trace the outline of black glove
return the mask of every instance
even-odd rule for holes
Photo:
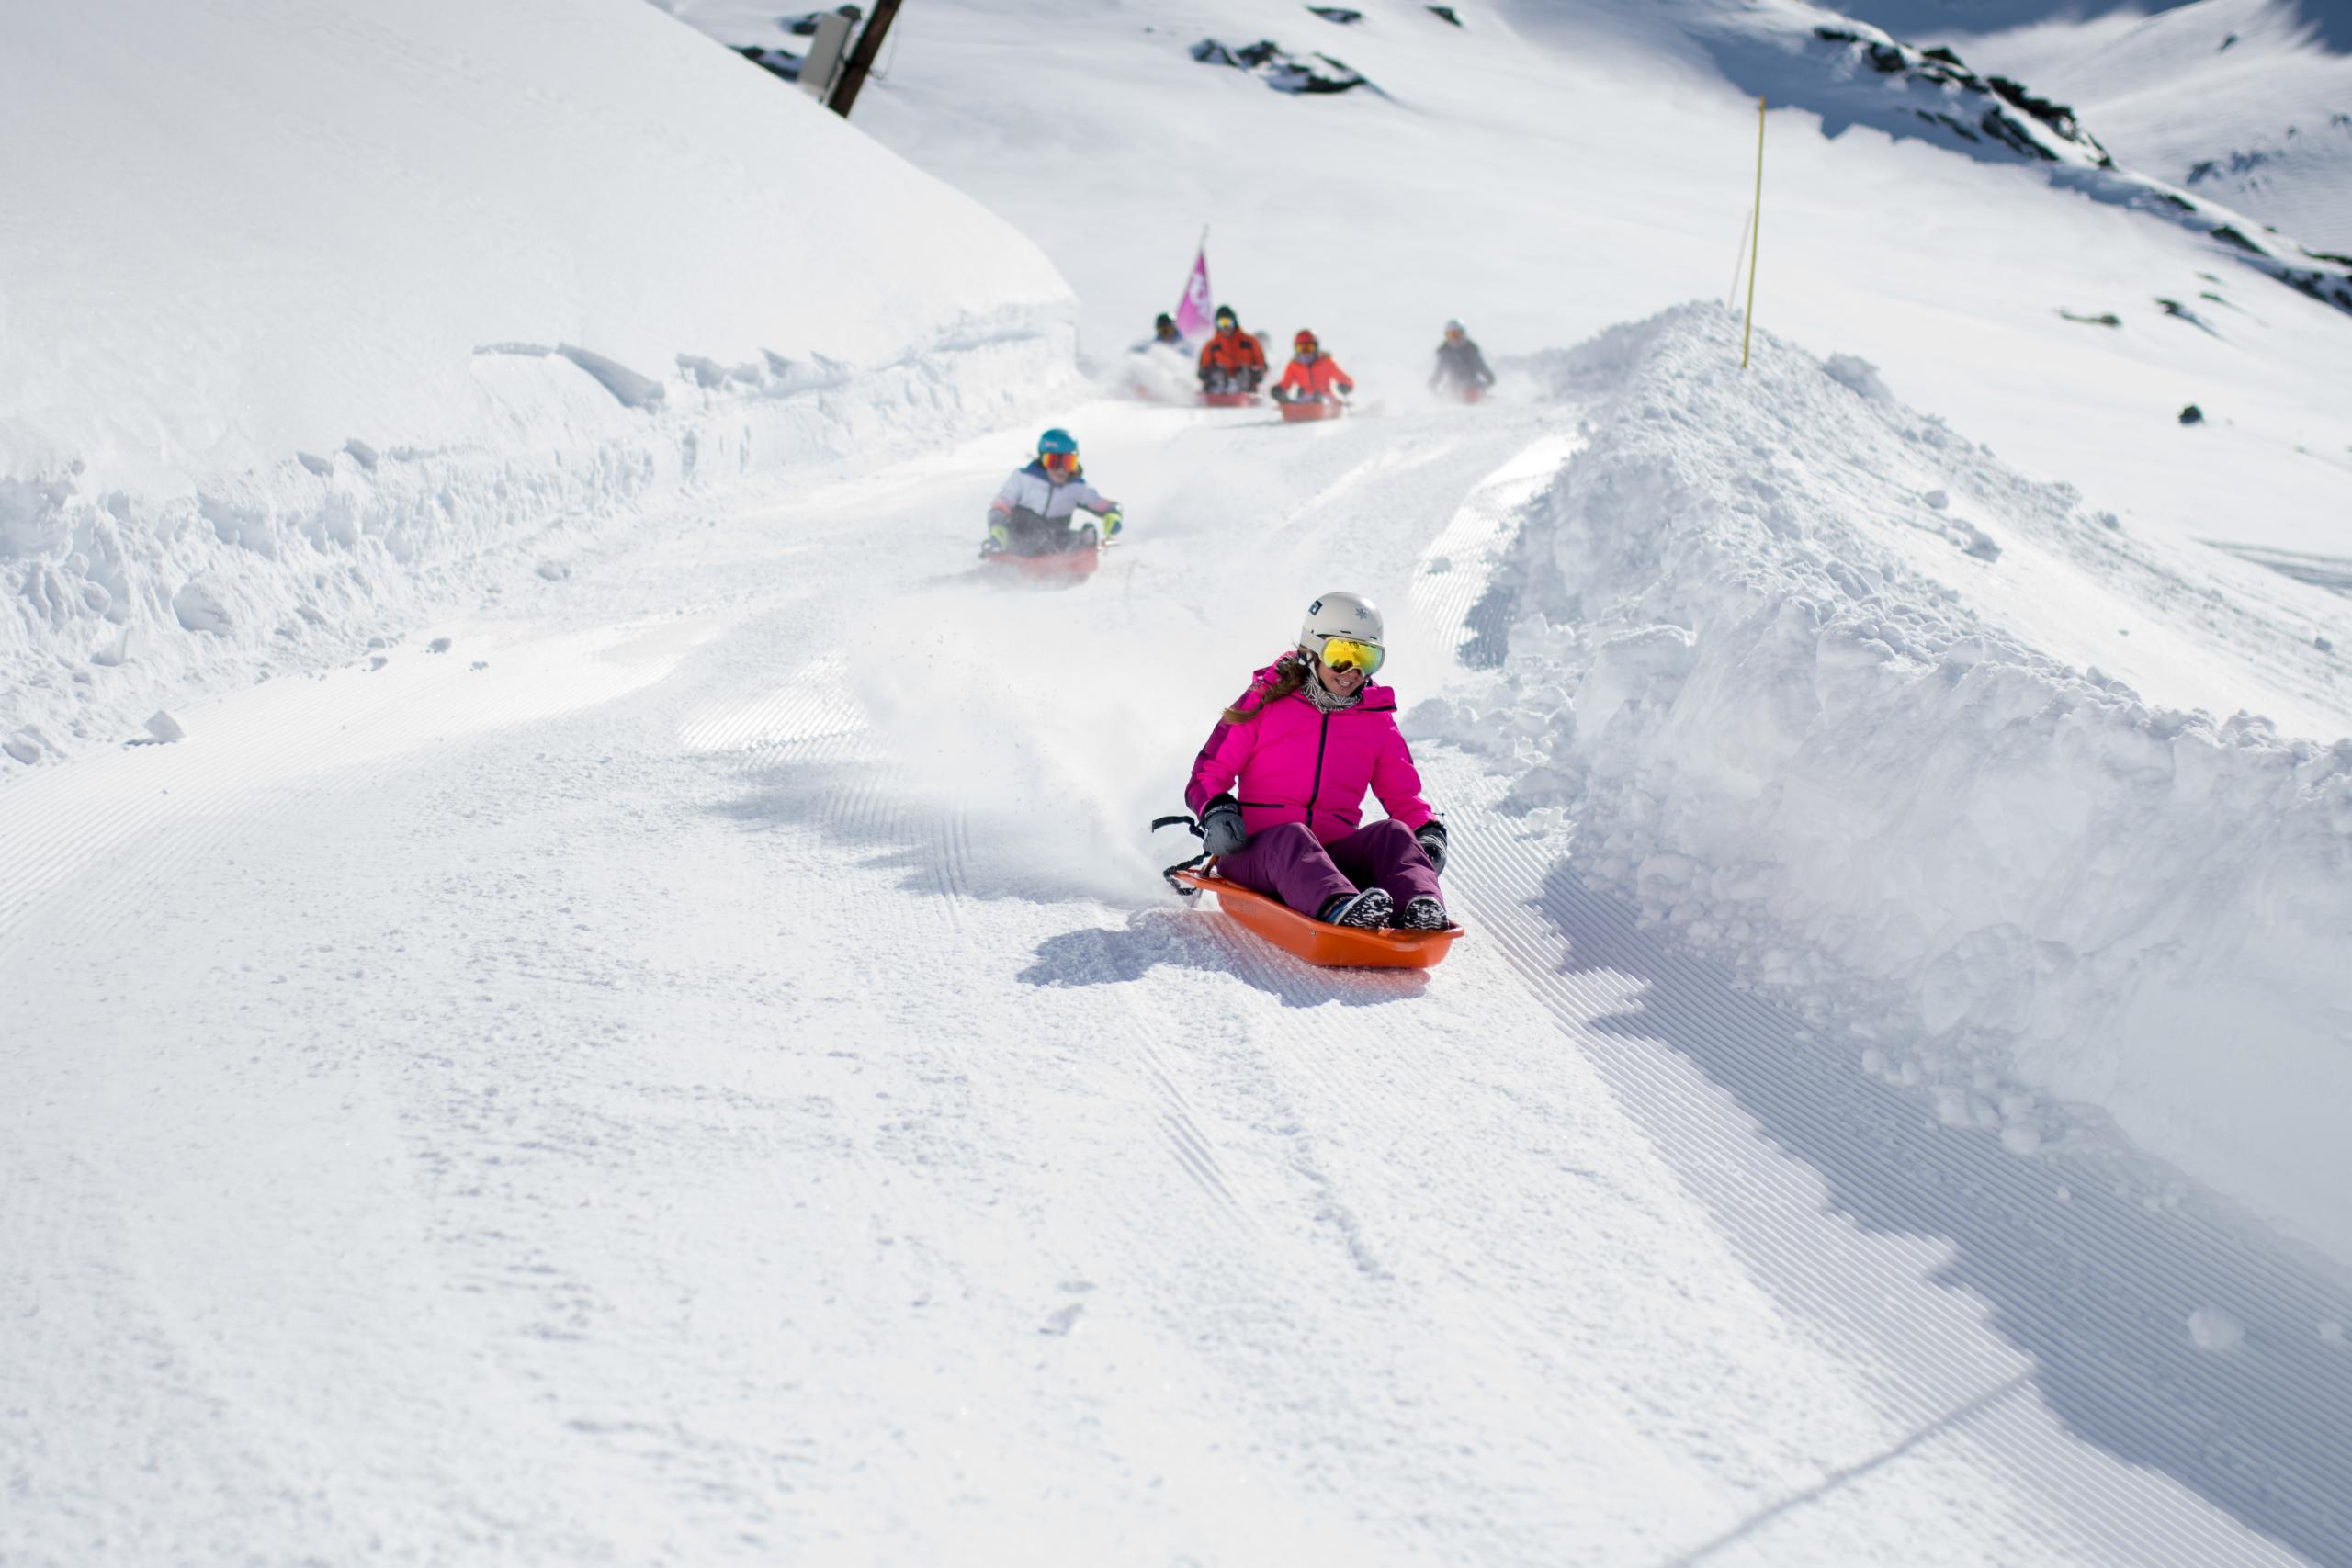
[[[1246,844],[1248,837],[1239,806],[1230,795],[1219,795],[1209,803],[1200,818],[1204,848],[1212,856],[1224,857],[1237,852]]]
[[[1417,829],[1415,835],[1418,842],[1435,870],[1442,874],[1444,867],[1447,851],[1447,830],[1442,821],[1433,818]]]

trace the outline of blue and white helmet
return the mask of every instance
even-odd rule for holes
[[[1300,650],[1320,660],[1326,643],[1335,638],[1382,648],[1385,627],[1382,613],[1370,601],[1351,592],[1330,592],[1319,596],[1310,604],[1299,634],[1298,646]]]

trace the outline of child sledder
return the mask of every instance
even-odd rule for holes
[[[1285,420],[1316,419],[1334,416],[1344,409],[1343,398],[1354,391],[1354,382],[1321,348],[1314,332],[1303,329],[1295,334],[1293,357],[1272,392]]]
[[[1267,368],[1264,351],[1255,336],[1242,330],[1231,306],[1219,305],[1214,318],[1215,333],[1199,352],[1197,369],[1204,401],[1212,406],[1241,406],[1253,400]]]
[[[1479,402],[1497,379],[1476,342],[1468,337],[1464,324],[1459,319],[1450,319],[1444,325],[1443,339],[1436,353],[1436,364],[1429,383],[1431,391],[1442,386],[1458,399],[1467,402]]]
[[[1056,426],[1040,434],[1035,459],[1010,476],[990,505],[981,557],[1013,562],[1042,562],[1047,557],[1084,562],[1082,570],[1091,570],[1099,545],[1117,537],[1123,525],[1122,509],[1084,480],[1075,438],[1066,430]],[[1097,514],[1102,525],[1076,522],[1080,512]]]
[[[1171,880],[1219,891],[1221,904],[1245,924],[1313,962],[1409,966],[1433,964],[1457,931],[1445,912],[1439,879],[1446,854],[1447,830],[1420,795],[1421,782],[1396,719],[1394,691],[1370,682],[1385,660],[1383,618],[1375,606],[1353,592],[1330,592],[1310,604],[1295,647],[1256,672],[1250,690],[1224,713],[1193,763],[1185,797],[1215,871],[1172,867]],[[1361,821],[1366,791],[1377,796],[1388,816],[1368,825]],[[1267,901],[1282,918],[1253,919]],[[1332,941],[1340,933],[1385,941]],[[1225,886],[1246,891],[1238,905]]]

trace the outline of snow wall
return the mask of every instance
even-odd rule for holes
[[[1005,423],[1073,374],[1069,291],[1042,254],[1007,225],[718,45],[639,0],[421,0],[391,8],[337,0],[290,7],[247,0],[129,0],[106,6],[14,6],[0,15],[0,776],[87,740],[117,739],[161,701],[339,657],[613,515],[679,487]]]
[[[1849,363],[1823,363],[1763,334],[1743,376],[1736,317],[1695,305],[1604,335],[1549,367],[1558,393],[1588,406],[1587,444],[1535,502],[1483,611],[1507,642],[1464,658],[1496,666],[1464,701],[1428,701],[1408,715],[1411,729],[1514,760],[1518,807],[1575,817],[1574,867],[1741,975],[1861,1037],[1913,1043],[1867,1052],[1866,1066],[1922,1089],[1944,1120],[1997,1126],[2019,1154],[2064,1145],[2073,1105],[2102,1108],[2145,1148],[2352,1258],[2352,743],[2287,739],[2264,719],[2161,709],[2113,678],[2041,654],[1951,585],[2010,549],[2034,555],[2041,576],[2107,582],[2150,570],[2068,487],[2026,481]]]

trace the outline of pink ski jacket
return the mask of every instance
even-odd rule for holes
[[[1273,664],[1257,671],[1250,692],[1234,706],[1251,715],[1244,723],[1218,722],[1196,758],[1184,799],[1195,817],[1219,794],[1235,793],[1250,833],[1283,823],[1305,821],[1320,842],[1329,843],[1359,829],[1366,789],[1375,794],[1389,816],[1416,829],[1435,815],[1420,794],[1421,783],[1396,719],[1395,692],[1386,686],[1368,684],[1356,705],[1327,716],[1301,691],[1270,703],[1263,695],[1278,678]]]

